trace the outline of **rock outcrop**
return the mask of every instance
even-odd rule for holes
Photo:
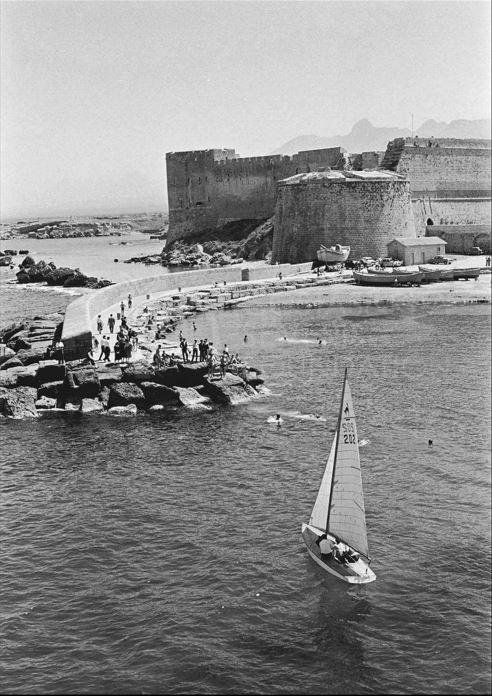
[[[216,379],[204,378],[204,392],[208,395],[215,401],[222,404],[235,405],[248,401],[257,394],[253,387],[249,385],[239,376],[227,372],[222,380]]]
[[[84,287],[96,289],[113,284],[108,280],[98,280],[97,278],[84,275],[79,269],[73,269],[65,267],[57,268],[54,263],[48,263],[41,259],[37,264],[31,256],[27,256],[20,265],[20,271],[16,274],[18,283],[46,282],[48,285],[70,287]]]
[[[20,419],[37,417],[38,413],[36,409],[36,402],[37,392],[35,388],[31,387],[17,387],[12,389],[8,389],[4,387],[0,387],[0,415],[15,419]]]

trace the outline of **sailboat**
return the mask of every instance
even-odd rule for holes
[[[376,579],[376,575],[369,566],[370,562],[367,537],[358,441],[355,417],[350,387],[347,380],[347,370],[345,370],[343,389],[337,428],[320,487],[308,524],[302,523],[302,535],[310,555],[324,570],[349,583],[361,584],[370,582]]]

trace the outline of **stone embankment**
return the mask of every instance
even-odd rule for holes
[[[92,363],[88,358],[71,361],[66,363],[48,358],[49,349],[61,336],[63,322],[59,313],[11,325],[0,330],[2,349],[0,356],[0,416],[18,419],[36,417],[49,412],[64,411],[87,413],[107,413],[111,415],[134,415],[140,410],[154,411],[169,408],[188,408],[209,410],[220,404],[236,405],[261,395],[263,380],[258,369],[242,365],[220,377],[215,373],[211,374],[206,362],[184,363],[158,368],[150,364],[151,355],[147,349],[147,359],[124,363]]]
[[[114,284],[108,280],[100,280],[95,277],[89,277],[84,274],[78,269],[74,269],[63,267],[58,267],[52,262],[48,263],[43,260],[37,262],[30,256],[26,256],[20,265],[20,269],[17,273],[17,282],[22,284],[26,283],[45,282],[49,285],[55,286],[72,287],[84,287],[92,289],[98,289]]]
[[[260,395],[263,382],[256,369],[244,367],[240,375],[227,372],[222,379],[208,374],[209,369],[207,363],[190,363],[157,369],[143,361],[128,364],[102,363],[91,365],[89,361],[77,361],[61,364],[54,360],[45,360],[37,363],[4,369],[5,363],[0,368],[0,415],[16,419],[29,418],[60,410],[85,414],[94,413],[107,413],[111,415],[133,415],[142,410],[154,411],[169,408],[188,408],[209,410],[221,404],[235,405]]]

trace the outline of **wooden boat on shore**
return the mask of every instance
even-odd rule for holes
[[[346,261],[350,253],[350,246],[342,246],[337,244],[328,248],[324,245],[320,245],[320,249],[316,251],[318,261],[329,264],[342,263]]]
[[[462,279],[474,279],[479,277],[480,273],[480,268],[453,268],[453,275],[455,280]]]
[[[433,266],[419,266],[419,271],[423,273],[423,282],[435,282],[441,280],[442,270]]]
[[[376,576],[369,566],[370,562],[368,546],[357,431],[351,393],[345,369],[345,374],[337,428],[316,500],[308,524],[302,524],[301,533],[310,556],[321,568],[339,579],[352,584],[364,584],[375,580]]]
[[[372,286],[397,286],[407,284],[414,285],[420,285],[422,281],[423,275],[421,272],[385,273],[376,273],[360,272],[353,270],[353,277],[357,284]]]

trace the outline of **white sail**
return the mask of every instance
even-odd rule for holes
[[[328,515],[328,506],[329,502],[334,460],[336,444],[336,435],[335,435],[320,487],[318,493],[310,518],[309,524],[321,530],[326,531]]]
[[[358,442],[356,425],[350,388],[347,381],[345,380],[338,431],[338,444],[336,451],[332,484],[330,506],[328,514],[328,531],[338,537],[364,555],[368,557],[368,548]]]

